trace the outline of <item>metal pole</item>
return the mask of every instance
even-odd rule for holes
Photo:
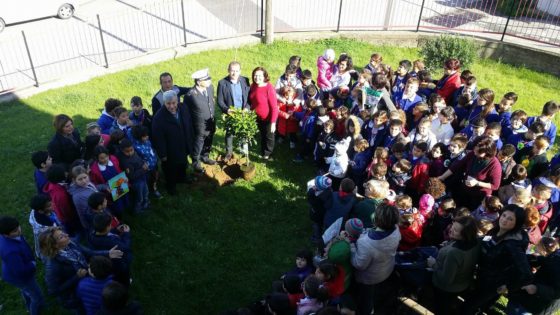
[[[108,68],[109,66],[108,61],[105,44],[104,41],[103,32],[101,26],[99,14],[97,14],[98,27],[99,29],[101,42],[104,56],[105,63],[105,67]]]
[[[336,32],[339,32],[340,28],[341,14],[342,10],[343,0],[340,0],[339,11],[338,17],[337,26]]]
[[[273,4],[273,0],[266,0],[266,8],[265,35],[265,44],[269,45],[273,43],[274,39],[274,21]]]
[[[422,0],[422,3],[420,12],[417,25],[416,32],[420,31],[419,30],[420,25],[422,17],[423,11],[425,4],[425,0]]]
[[[384,23],[384,27],[382,28],[386,31],[389,30],[392,14],[392,13],[394,9],[394,0],[389,0],[387,6]]]
[[[511,1],[511,4],[509,9],[508,16],[500,41],[503,41],[505,37],[506,32],[511,18],[513,10],[513,7],[515,3],[515,1]],[[521,2],[520,3],[521,5]]]
[[[183,29],[184,45],[182,46],[187,47],[187,34],[186,30],[185,15],[184,6],[184,2],[185,1],[181,0],[181,4],[182,22]]]
[[[38,87],[39,87],[39,83],[37,77],[35,69],[31,56],[30,51],[26,37],[24,32],[22,29],[22,34],[24,43],[26,48],[27,53],[31,67],[32,72],[35,82],[36,82],[35,86]]]
[[[261,12],[260,34],[261,38],[263,37],[264,25],[264,0],[261,0]]]

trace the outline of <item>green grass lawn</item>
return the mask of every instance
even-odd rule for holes
[[[215,314],[225,309],[245,305],[269,290],[271,282],[293,266],[295,253],[301,248],[309,245],[310,228],[304,196],[305,182],[315,175],[311,164],[295,164],[290,161],[295,153],[282,144],[275,153],[276,161],[267,165],[258,163],[257,176],[253,182],[238,181],[233,185],[217,189],[207,185],[180,188],[180,196],[154,201],[150,214],[139,217],[124,217],[132,228],[134,254],[132,296],[143,304],[147,314]],[[3,125],[0,131],[0,201],[3,206],[1,213],[17,216],[29,241],[33,239],[28,222],[28,201],[34,193],[33,172],[30,156],[33,151],[44,150],[54,132],[51,123],[54,115],[64,113],[71,115],[82,134],[86,123],[97,119],[106,97],[117,97],[127,104],[132,96],[139,95],[149,105],[153,93],[159,89],[158,75],[165,71],[172,72],[176,85],[192,86],[191,74],[201,68],[208,67],[215,83],[226,74],[227,63],[235,58],[241,62],[243,75],[249,76],[254,67],[263,66],[268,70],[274,83],[281,73],[291,55],[302,55],[302,69],[309,68],[316,75],[316,58],[327,48],[334,48],[337,54],[347,51],[352,57],[357,68],[366,65],[372,52],[382,52],[385,62],[395,67],[401,59],[417,59],[417,49],[380,46],[350,39],[336,39],[308,43],[278,42],[271,46],[257,45],[234,50],[214,50],[96,78],[84,83],[45,92],[27,99],[0,105],[0,115]],[[517,108],[523,108],[531,115],[538,114],[544,102],[556,98],[560,80],[554,76],[514,67],[489,60],[480,60],[471,69],[478,79],[479,88],[491,87],[499,97],[510,90],[519,93]],[[0,304],[4,304],[3,314],[23,314],[24,308],[18,292],[0,281]],[[219,130],[214,143],[215,155],[224,152],[223,131]],[[62,314],[54,305],[51,314]]]

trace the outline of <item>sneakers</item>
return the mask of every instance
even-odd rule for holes
[[[290,149],[295,149],[296,147],[296,143],[294,142],[290,142]]]
[[[265,155],[264,157],[263,155],[263,159],[266,161],[274,161],[274,158],[270,156]]]

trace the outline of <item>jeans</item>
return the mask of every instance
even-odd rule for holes
[[[40,314],[40,310],[44,305],[44,301],[42,293],[40,288],[34,276],[26,282],[16,283],[9,283],[20,289],[28,311],[31,315],[35,315]]]
[[[146,180],[144,179],[142,180],[138,180],[131,184],[132,192],[134,195],[134,212],[139,212],[145,210],[149,205],[149,200],[148,198],[149,192]]]

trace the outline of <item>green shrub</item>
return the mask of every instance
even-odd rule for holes
[[[255,136],[259,132],[257,122],[257,117],[255,111],[250,111],[231,108],[228,115],[223,115],[226,131],[236,136],[235,140],[237,144],[243,147],[244,154],[247,160],[247,165],[249,162],[249,157],[248,146],[256,144]]]
[[[450,58],[456,58],[460,60],[462,68],[466,69],[474,62],[477,57],[477,48],[475,42],[471,40],[456,36],[442,35],[443,36],[430,38],[428,39],[420,45],[420,53],[424,60],[426,67],[430,70],[438,70],[442,68],[445,61]]]

